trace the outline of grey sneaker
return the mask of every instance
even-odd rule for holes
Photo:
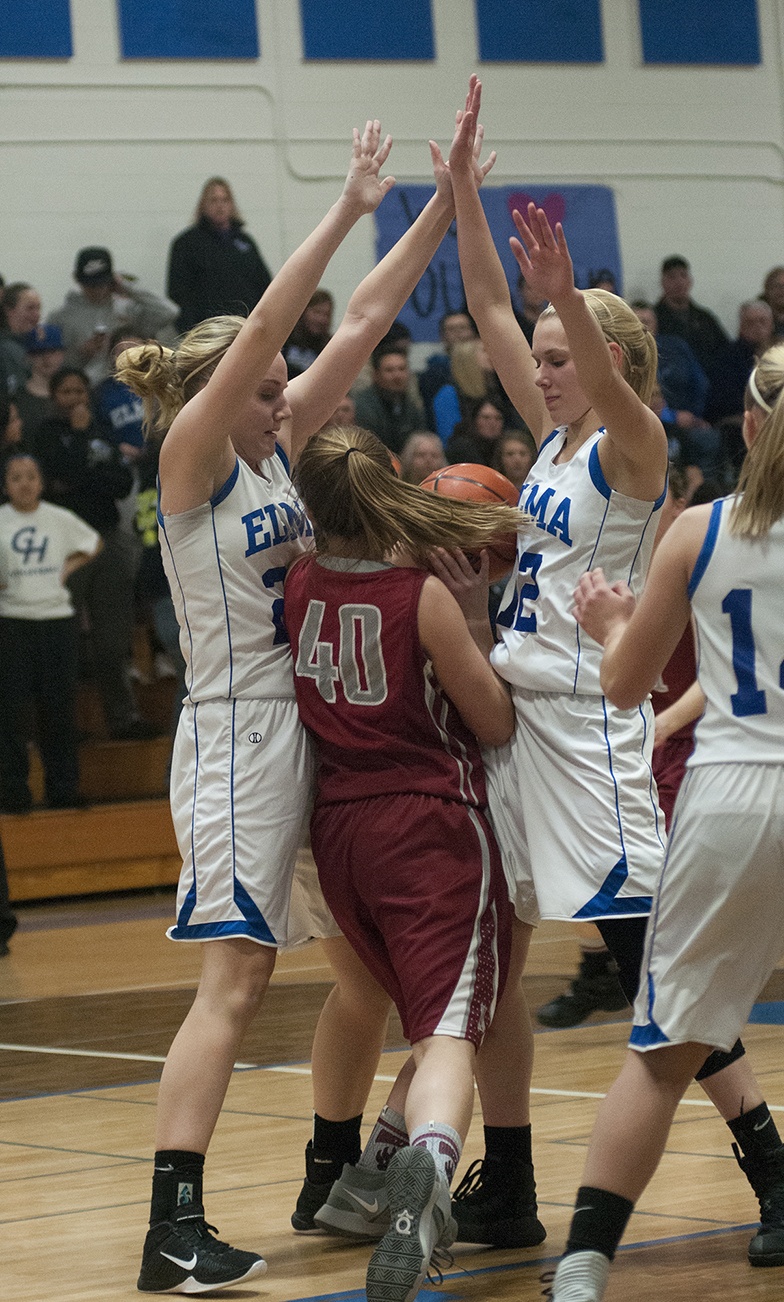
[[[421,1288],[436,1252],[448,1249],[455,1239],[457,1225],[451,1215],[451,1200],[448,1186],[438,1174],[431,1154],[422,1147],[408,1147],[398,1151],[392,1159],[386,1172],[386,1189],[389,1205],[390,1227],[371,1256],[366,1279],[367,1302],[412,1302]]]
[[[328,1232],[363,1241],[381,1239],[389,1227],[389,1207],[385,1185],[386,1173],[363,1167],[345,1164],[341,1175],[334,1183],[326,1200],[313,1217],[315,1224]]]

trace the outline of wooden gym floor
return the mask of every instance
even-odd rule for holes
[[[77,1302],[132,1299],[147,1216],[154,1103],[161,1060],[193,994],[199,965],[198,948],[168,943],[163,933],[173,909],[173,895],[167,892],[108,900],[26,906],[8,958],[0,959],[0,1295],[9,1300]],[[270,1268],[260,1281],[222,1293],[223,1297],[278,1302],[361,1298],[368,1250],[325,1237],[294,1235],[288,1222],[303,1175],[303,1152],[311,1124],[309,1057],[312,1031],[330,979],[317,944],[280,960],[267,1004],[248,1038],[212,1145],[207,1170],[207,1214],[226,1240],[264,1253]],[[744,1253],[756,1220],[756,1204],[731,1154],[729,1132],[695,1087],[678,1112],[665,1159],[630,1223],[607,1296],[609,1302],[722,1297],[723,1302],[765,1302],[782,1296],[784,1270],[751,1270]],[[596,1015],[578,1029],[538,1033],[533,1100],[534,1147],[542,1217],[549,1235],[542,1248],[515,1252],[458,1248],[441,1288],[422,1291],[446,1302],[544,1298],[564,1238],[597,1102],[618,1070],[627,1028],[624,1015]],[[784,973],[778,972],[764,995],[763,1023],[748,1027],[746,1043],[779,1125],[784,1130],[784,1084],[781,1067]],[[576,947],[567,926],[551,924],[538,929],[526,987],[533,1008],[563,989],[575,965]],[[366,1115],[373,1118],[404,1058],[399,1025],[392,1028]],[[460,1172],[482,1151],[478,1110]]]

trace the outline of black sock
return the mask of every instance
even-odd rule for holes
[[[579,1188],[564,1256],[579,1251],[600,1251],[612,1261],[634,1206],[629,1200],[604,1190],[584,1186]]]
[[[740,1116],[727,1122],[729,1128],[745,1156],[752,1157],[764,1155],[781,1147],[781,1140],[775,1123],[769,1111],[767,1104],[764,1102],[747,1112],[742,1112]]]
[[[333,1166],[337,1166],[337,1176],[341,1173],[343,1164],[348,1163],[354,1165],[358,1162],[362,1149],[360,1129],[362,1118],[362,1114],[342,1122],[331,1122],[314,1113],[313,1147],[313,1160],[316,1164],[329,1161],[331,1171]],[[329,1174],[324,1166],[324,1181],[336,1179],[335,1173]]]
[[[150,1220],[150,1225],[169,1220],[176,1209],[187,1204],[203,1204],[203,1173],[205,1158],[203,1154],[179,1150],[160,1150],[155,1153]]]
[[[532,1163],[531,1124],[526,1126],[514,1127],[500,1127],[484,1126],[485,1154],[485,1161],[492,1163],[499,1163],[507,1167]]]

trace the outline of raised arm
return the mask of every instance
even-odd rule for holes
[[[532,432],[538,444],[551,432],[552,425],[541,393],[535,383],[535,364],[527,341],[515,317],[506,276],[472,177],[471,168],[481,95],[481,83],[472,75],[465,110],[458,123],[450,151],[449,163],[457,217],[458,252],[468,308],[477,325],[494,367],[508,396]]]
[[[292,414],[289,439],[291,456],[295,459],[312,433],[319,429],[357,377],[376,346],[386,333],[423,274],[455,216],[450,174],[437,143],[429,141],[436,186],[436,192],[413,224],[384,258],[361,283],[350,299],[343,321],[327,346],[309,368],[289,384],[287,395]],[[480,161],[483,133],[481,127],[474,133],[470,166],[473,187],[478,187],[494,163],[495,153],[484,164]]]
[[[612,447],[610,462],[606,464],[606,453],[601,457],[606,476],[613,487],[625,488],[631,471],[635,496],[657,498],[663,487],[667,460],[667,442],[661,422],[624,379],[620,369],[622,351],[617,343],[607,341],[596,319],[589,309],[583,295],[575,286],[573,268],[562,226],[558,223],[553,233],[544,211],[529,203],[527,221],[516,210],[513,219],[523,242],[513,238],[510,243],[527,283],[552,304],[564,328],[581,388],[605,428]],[[629,465],[613,465],[612,456]],[[653,484],[649,494],[648,481]]]
[[[180,411],[167,434],[161,452],[161,476],[173,471],[181,478],[191,470],[197,495],[206,500],[230,471],[234,457],[228,433],[259,386],[320,281],[330,258],[361,215],[374,211],[395,180],[378,176],[391,148],[391,137],[380,141],[380,123],[369,120],[362,136],[354,129],[351,167],[341,196],[312,233],[288,259],[242,327],[205,386]]]

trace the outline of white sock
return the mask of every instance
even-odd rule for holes
[[[450,1186],[462,1152],[462,1141],[457,1131],[447,1124],[431,1121],[425,1125],[418,1127],[412,1132],[410,1140],[412,1146],[424,1147],[433,1156],[437,1170],[448,1186]]]
[[[553,1282],[552,1302],[599,1302],[603,1298],[609,1277],[610,1261],[602,1252],[587,1250],[568,1254],[560,1260]]]

